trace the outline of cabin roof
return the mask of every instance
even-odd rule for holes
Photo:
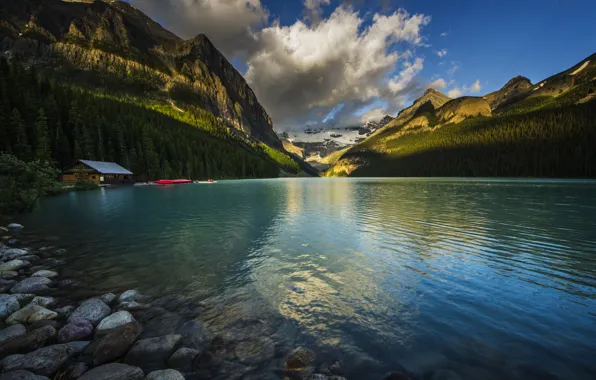
[[[118,174],[131,175],[134,174],[130,171],[115,163],[110,162],[106,162],[86,160],[80,160],[78,161],[94,169],[102,174]]]

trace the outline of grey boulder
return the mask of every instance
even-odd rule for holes
[[[46,326],[32,331],[24,335],[18,336],[0,343],[0,357],[16,354],[24,354],[38,349],[44,346],[49,339],[55,337],[57,331],[51,326]]]
[[[20,309],[20,305],[17,298],[11,295],[1,294],[0,297],[0,319],[3,319],[14,313]]]
[[[5,260],[12,260],[16,258],[28,255],[28,251],[23,249],[15,248],[12,248],[5,250],[3,254],[2,255],[2,259]]]
[[[139,301],[141,297],[139,292],[135,290],[128,290],[124,292],[119,296],[118,301],[120,303],[126,302]]]
[[[99,297],[105,304],[110,305],[113,303],[116,298],[116,295],[112,293],[107,293]]]
[[[33,276],[31,277],[40,277],[53,278],[58,276],[58,273],[54,271],[48,270],[40,270],[31,275]]]
[[[58,302],[55,298],[51,297],[47,297],[35,296],[31,302],[32,305],[38,305],[44,307],[49,307],[54,305]]]
[[[59,315],[55,312],[38,305],[30,304],[12,314],[6,319],[6,323],[10,325],[15,324],[23,323],[30,324],[37,321],[46,320],[50,320],[54,319]]]
[[[26,267],[25,261],[17,259],[12,260],[2,264],[0,264],[0,272],[13,271],[17,271],[22,268]]]
[[[19,275],[17,271],[11,271],[13,270],[9,271],[0,272],[0,279],[12,279],[18,276]]]
[[[175,370],[171,369],[168,369],[164,370],[160,370],[149,373],[145,379],[146,380],[185,380],[184,376],[179,372]]]
[[[23,229],[24,227],[23,225],[16,223],[10,223],[6,228],[10,231],[17,231]]]
[[[132,322],[111,331],[105,336],[99,340],[92,343],[85,352],[85,355],[91,355],[93,364],[98,365],[117,359],[125,355],[133,344],[138,338],[140,334],[140,325],[136,322]]]
[[[86,320],[90,322],[95,326],[98,323],[110,313],[111,309],[102,301],[98,298],[93,298],[84,302],[78,307],[73,312],[68,319],[68,322],[71,323],[82,320]]]
[[[165,336],[140,340],[135,343],[128,353],[124,361],[126,363],[132,365],[137,365],[147,372],[155,370],[166,368],[168,358],[182,345],[182,337],[179,335],[167,335]]]
[[[17,324],[15,325],[9,326],[1,330],[0,331],[0,342],[3,342],[13,338],[16,337],[23,335],[27,333],[27,329],[21,324]]]
[[[51,376],[56,373],[61,366],[72,356],[72,348],[67,345],[58,344],[42,348],[24,355],[11,363],[12,370],[26,370],[38,375],[47,376]],[[5,370],[9,370],[9,368],[5,368]]]
[[[115,313],[108,316],[101,320],[96,329],[97,334],[104,334],[108,331],[126,324],[135,321],[132,315],[127,311],[119,311]]]
[[[90,337],[93,333],[93,325],[87,320],[80,320],[68,324],[58,331],[58,342],[63,343],[80,340]]]
[[[11,293],[37,293],[44,292],[50,289],[47,287],[53,282],[49,279],[44,277],[31,277],[21,281],[12,287],[10,290]]]
[[[144,380],[144,373],[140,368],[120,363],[111,363],[96,367],[85,373],[80,378],[80,380]]]
[[[184,372],[189,371],[195,358],[199,355],[200,351],[198,350],[184,347],[180,348],[168,359],[167,363],[168,367],[183,371]]]

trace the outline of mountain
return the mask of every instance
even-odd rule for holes
[[[397,118],[375,134],[343,153],[325,174],[330,176],[449,176],[596,177],[596,156],[592,152],[596,142],[596,55],[592,55],[566,70],[533,85],[524,77],[517,77],[510,81],[500,90],[482,97],[464,97],[445,101],[437,107],[428,98],[429,90],[410,107],[400,113]]]
[[[525,92],[533,86],[530,80],[522,76],[516,76],[509,81],[500,89],[494,92],[488,94],[483,97],[489,104],[492,110],[494,109],[501,105],[501,104],[515,96]]]
[[[386,125],[386,128],[389,128],[400,125],[409,120],[415,115],[418,109],[424,105],[428,108],[438,109],[444,104],[451,100],[450,98],[439,91],[434,89],[427,89],[423,95],[415,101],[411,106],[404,109],[399,112],[396,118]]]
[[[35,69],[43,78],[52,78],[57,84],[71,87],[86,93],[102,94],[135,103],[189,123],[189,127],[198,127],[224,141],[237,141],[231,144],[291,171],[305,165],[287,154],[273,129],[272,121],[244,79],[203,34],[189,40],[183,40],[165,29],[128,3],[117,1],[0,0],[0,50],[6,59]],[[67,133],[71,150],[74,149],[74,135]],[[214,118],[208,123],[197,121],[203,117],[208,119],[210,114]],[[189,165],[178,161],[177,166]]]

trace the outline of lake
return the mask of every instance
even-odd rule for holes
[[[464,379],[568,379],[595,379],[596,371],[596,181],[549,180],[366,179],[283,179],[244,181],[221,181],[216,184],[113,188],[44,198],[36,212],[16,219],[26,227],[26,235],[68,250],[60,271],[64,276],[87,283],[89,293],[136,288],[162,306],[165,315],[147,319],[147,334],[157,334],[192,317],[202,322],[215,334],[251,333],[270,336],[276,344],[276,357],[256,366],[255,372],[273,373],[289,350],[302,345],[315,351],[318,363],[340,359],[347,379],[377,379],[386,372],[403,368],[420,373],[439,368],[453,369]],[[186,305],[194,305],[201,311],[194,316],[182,311]]]

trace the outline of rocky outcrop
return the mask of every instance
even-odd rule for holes
[[[495,109],[508,100],[515,96],[527,91],[532,87],[532,83],[529,79],[522,76],[516,76],[510,80],[500,89],[494,92],[488,94],[483,97],[490,105],[491,109]]]
[[[462,97],[450,101],[446,103],[436,111],[436,115],[440,123],[446,124],[449,123],[458,123],[468,118],[482,116],[491,116],[492,114],[490,106],[485,99],[478,97]]]

